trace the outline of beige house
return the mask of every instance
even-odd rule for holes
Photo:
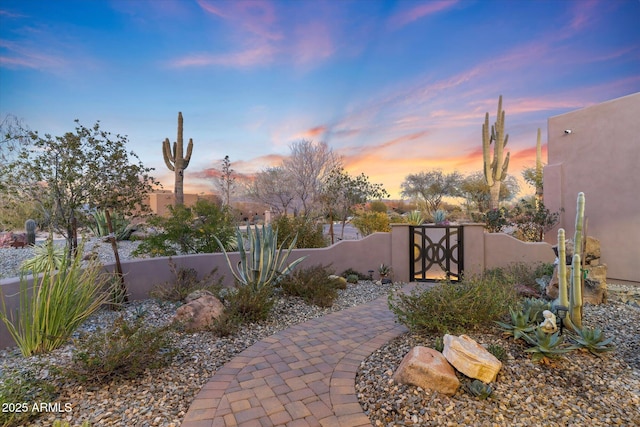
[[[587,234],[601,240],[601,260],[608,265],[608,281],[613,283],[625,281],[640,283],[640,92],[627,96],[550,118],[548,122],[548,164],[544,169],[544,203],[553,212],[563,209],[558,227],[546,234],[546,241],[555,244],[558,228],[563,227],[567,232],[567,236],[573,236],[576,211],[576,200],[579,192],[585,192],[585,216],[587,220]]]

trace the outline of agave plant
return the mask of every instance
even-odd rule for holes
[[[491,396],[493,390],[491,386],[482,382],[482,381],[476,379],[472,382],[468,384],[467,389],[468,391],[479,399],[484,400]]]
[[[409,224],[417,226],[422,224],[423,223],[425,219],[421,211],[417,210],[415,210],[406,214],[406,220]]]
[[[33,247],[35,253],[33,257],[22,262],[20,268],[23,273],[30,271],[37,272],[52,270],[60,270],[66,256],[66,251],[64,247],[54,245],[51,237],[42,245],[37,245]]]
[[[525,352],[532,353],[531,360],[536,363],[543,361],[544,359],[559,358],[564,354],[578,348],[574,346],[564,346],[564,338],[557,332],[553,334],[547,334],[540,328],[536,328],[534,336],[530,336],[524,333],[523,337],[529,344],[533,345],[533,347],[526,349]]]
[[[519,311],[515,311],[510,308],[510,312],[512,323],[510,324],[497,321],[496,322],[504,332],[505,335],[512,335],[515,340],[526,337],[526,334],[535,330],[536,326],[531,323],[531,318],[530,309]]]
[[[530,314],[530,322],[540,323],[540,322],[544,321],[543,311],[547,310],[551,310],[551,303],[543,299],[537,298],[524,298],[521,304],[523,310],[529,310]]]
[[[575,328],[575,335],[570,337],[570,338],[578,348],[584,349],[599,357],[601,353],[612,351],[616,348],[612,343],[613,338],[605,338],[603,332],[600,328],[594,328],[584,327],[582,328]]]
[[[105,237],[110,234],[105,210],[98,209],[92,212],[91,214],[95,222],[88,222],[87,226],[92,233],[97,237]],[[124,216],[118,213],[113,213],[110,217],[116,240],[128,240],[133,231],[134,231],[129,222]]]
[[[247,252],[244,247],[242,235],[240,229],[236,228],[236,236],[239,248],[240,260],[236,268],[234,268],[223,245],[217,237],[215,239],[225,255],[228,264],[234,277],[242,284],[250,287],[255,291],[274,283],[278,278],[291,272],[302,261],[307,257],[299,258],[292,262],[287,264],[287,259],[295,246],[298,235],[295,235],[285,252],[284,248],[285,241],[278,247],[277,229],[274,231],[270,225],[263,225],[260,229],[256,224],[255,229],[247,226],[247,235],[249,247]]]

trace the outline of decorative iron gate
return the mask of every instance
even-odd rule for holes
[[[463,226],[455,226],[423,225],[423,226],[409,226],[410,238],[410,278],[414,281],[435,281],[445,279],[460,281],[463,273]]]

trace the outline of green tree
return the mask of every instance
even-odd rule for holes
[[[92,128],[86,128],[77,121],[75,131],[56,137],[46,134],[42,137],[36,132],[29,132],[30,145],[22,148],[17,158],[8,164],[4,173],[7,190],[15,196],[36,202],[54,229],[66,238],[69,251],[74,251],[77,245],[76,236],[77,223],[82,221],[88,210],[96,208],[110,208],[127,216],[147,211],[148,207],[143,203],[148,194],[157,183],[149,173],[154,169],[145,167],[134,152],[126,152],[127,137],[101,130],[98,121]]]
[[[458,172],[453,172],[446,175],[440,168],[432,171],[408,175],[401,185],[403,196],[423,201],[426,203],[427,211],[432,213],[439,209],[443,197],[448,196],[456,197],[459,193],[459,187],[462,177]]]
[[[490,204],[490,188],[487,184],[482,172],[476,172],[464,177],[461,181],[459,187],[459,195],[466,200],[468,212],[475,208],[482,213],[486,212],[489,208]],[[508,201],[513,199],[519,191],[519,187],[517,179],[511,175],[507,175],[502,184],[500,190],[500,201]]]
[[[147,254],[153,257],[158,256],[169,256],[181,254],[208,253],[219,252],[220,249],[215,239],[216,237],[224,244],[226,249],[233,250],[237,245],[235,238],[235,228],[233,224],[233,215],[228,206],[222,207],[215,203],[201,198],[191,208],[183,205],[169,206],[170,216],[166,218],[158,216],[151,217],[148,222],[152,226],[163,231],[150,236],[141,243],[135,254]]]
[[[331,243],[334,244],[334,237],[333,224],[336,219],[340,219],[342,223],[342,229],[344,234],[344,226],[349,215],[353,212],[353,208],[366,202],[371,199],[379,199],[390,196],[381,184],[374,184],[369,182],[369,178],[363,173],[354,177],[339,166],[333,168],[326,176],[323,181],[319,199],[330,222],[330,228],[329,233],[331,237]]]

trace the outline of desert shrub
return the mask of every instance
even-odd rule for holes
[[[472,219],[477,222],[485,222],[485,227],[489,232],[494,233],[501,232],[503,229],[511,224],[509,218],[509,211],[503,207],[498,209],[493,209],[483,213],[472,214]]]
[[[553,213],[548,210],[542,201],[534,202],[523,199],[510,213],[512,223],[518,229],[512,234],[520,240],[531,242],[539,242],[544,240],[544,234],[554,226],[558,222],[560,213],[558,212]]]
[[[164,284],[155,286],[150,292],[151,297],[163,300],[174,301],[182,301],[191,293],[197,290],[207,290],[215,294],[223,287],[222,283],[224,275],[216,279],[217,271],[217,267],[201,280],[198,279],[198,274],[196,270],[191,268],[178,268],[171,258],[169,260],[169,268],[174,278],[173,282],[168,282]]]
[[[369,275],[365,275],[364,273],[359,272],[352,268],[348,268],[339,275],[345,278],[346,278],[352,275],[356,275],[358,278],[358,280],[365,280],[369,279]]]
[[[536,267],[533,274],[536,278],[541,278],[547,276],[549,277],[552,276],[555,268],[555,265],[552,263],[541,263],[536,266]]]
[[[23,261],[20,267],[21,272],[26,273],[33,271],[57,270],[61,267],[66,256],[66,251],[63,247],[54,245],[52,238],[51,236],[43,245],[36,245],[33,247],[34,255],[33,257]]]
[[[15,320],[14,313],[7,313],[4,293],[0,293],[2,301],[2,310],[0,318],[5,324],[24,356],[48,352],[65,343],[71,335],[86,319],[103,305],[110,297],[109,276],[103,273],[100,264],[92,263],[86,266],[82,266],[83,250],[82,244],[72,259],[65,257],[57,272],[52,261],[48,262],[48,267],[41,272],[33,270],[34,284],[30,286],[25,277],[20,278],[20,308]],[[53,257],[52,249],[48,257]]]
[[[171,256],[179,254],[208,253],[219,252],[220,248],[215,240],[214,236],[218,238],[227,249],[232,250],[236,248],[235,231],[232,214],[228,208],[220,206],[203,198],[191,207],[180,205],[170,208],[170,215],[166,218],[158,216],[151,217],[147,224],[161,231],[147,237],[134,252],[134,256],[148,255],[153,257],[158,256]]]
[[[386,213],[388,208],[386,204],[382,201],[378,200],[374,200],[369,203],[369,210],[372,212]]]
[[[487,346],[487,351],[497,358],[499,360],[504,363],[507,359],[507,351],[501,345],[497,344],[491,344]]]
[[[273,290],[272,286],[268,285],[255,289],[249,286],[237,286],[234,291],[227,294],[225,298],[225,302],[228,306],[226,314],[232,318],[229,320],[239,319],[243,322],[255,322],[267,319],[270,312],[275,302],[273,296]]]
[[[346,277],[346,281],[349,283],[354,284],[358,283],[359,278],[357,274],[351,274]]]
[[[461,332],[479,325],[485,325],[499,318],[508,312],[510,306],[514,306],[517,302],[517,295],[511,283],[499,280],[494,276],[485,275],[476,277],[466,278],[462,283],[440,282],[431,289],[418,287],[414,288],[409,294],[402,293],[390,294],[389,299],[389,306],[399,322],[403,323],[413,331],[420,332],[455,333]]]
[[[329,268],[321,265],[315,266],[303,269],[298,269],[281,280],[279,285],[286,295],[297,296],[302,298],[307,304],[311,304],[323,307],[331,307],[338,295],[337,290],[344,287],[342,280],[338,278],[328,278],[333,273]]]
[[[147,369],[154,369],[169,365],[177,350],[173,348],[169,334],[169,327],[146,327],[144,316],[139,317],[133,321],[127,321],[121,316],[115,320],[112,326],[105,330],[100,329],[75,341],[76,349],[72,357],[72,367],[68,370],[67,375],[74,379],[84,382],[105,382],[118,378],[128,379],[137,377]]]
[[[50,402],[54,401],[57,394],[55,387],[50,383],[40,378],[42,373],[39,367],[24,369],[11,369],[7,370],[3,369],[3,375],[0,379],[0,405],[3,409],[0,413],[0,425],[7,427],[12,426],[29,425],[41,413],[37,411],[31,411],[31,405],[35,402]],[[5,411],[6,405],[14,405],[15,411],[10,407]],[[20,405],[17,409],[15,405]]]
[[[352,221],[352,223],[360,232],[363,236],[367,236],[375,232],[390,232],[391,228],[388,215],[386,213],[374,212],[363,212],[355,217]]]
[[[215,335],[219,337],[224,337],[232,335],[238,331],[242,323],[242,319],[237,316],[230,310],[225,310],[220,316],[212,321],[210,328]]]
[[[327,246],[327,240],[324,235],[322,225],[305,216],[290,217],[285,215],[279,215],[273,222],[272,226],[278,231],[278,235],[282,239],[289,238],[297,233],[298,237],[296,243],[295,248],[318,248]]]

